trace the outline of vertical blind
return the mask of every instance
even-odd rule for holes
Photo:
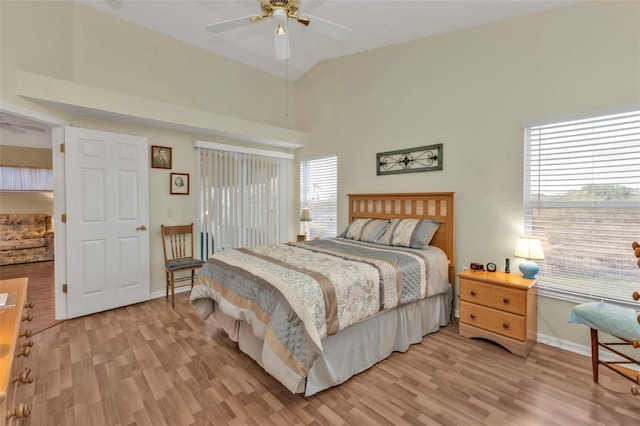
[[[539,261],[538,285],[543,293],[577,301],[593,299],[632,303],[631,294],[640,287],[640,273],[630,244],[635,240],[640,240],[640,110],[598,116],[525,128],[525,228],[533,235],[541,237],[546,260]]]
[[[286,215],[279,214],[286,210],[288,178],[290,171],[290,160],[267,156],[213,149],[199,148],[200,164],[201,248],[201,257],[205,259],[215,252],[229,248],[252,246],[282,242],[282,232],[286,229]]]
[[[53,192],[53,171],[49,168],[28,167],[20,166],[0,166],[0,191],[15,192]]]
[[[311,237],[329,238],[337,236],[337,156],[318,158],[300,161],[300,208],[306,207],[310,209],[312,219],[309,223]],[[304,234],[304,223],[301,223],[300,232]]]

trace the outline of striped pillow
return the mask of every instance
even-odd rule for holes
[[[385,231],[389,225],[389,220],[383,219],[367,219],[359,218],[361,219],[356,219],[351,223],[343,234],[345,238],[357,240],[365,242],[375,242]]]
[[[435,234],[440,224],[439,222],[433,220],[423,219],[392,219],[390,224],[384,233],[377,241],[376,243],[394,246],[398,246],[422,249],[426,248]]]

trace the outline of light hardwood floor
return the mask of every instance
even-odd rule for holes
[[[341,385],[308,398],[291,394],[238,349],[216,325],[214,320],[201,321],[189,305],[187,292],[176,296],[176,310],[164,298],[63,322],[33,336],[34,346],[28,362],[34,373],[34,384],[20,386],[20,394],[32,409],[30,425],[151,425],[375,425],[379,424],[398,425],[637,425],[640,421],[640,398],[630,395],[630,382],[603,370],[599,386],[591,382],[590,359],[541,344],[536,345],[527,359],[518,357],[489,342],[458,337],[457,322],[428,337],[405,353],[397,353]]]

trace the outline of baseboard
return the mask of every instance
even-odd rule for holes
[[[163,288],[163,290],[157,291],[150,294],[150,296],[149,300],[164,297],[166,296],[166,292]],[[176,287],[174,291],[176,295],[177,294],[185,292],[189,292],[191,290],[191,286],[190,285],[186,285],[184,286]]]
[[[584,356],[590,359],[591,357],[591,347],[589,346],[581,345],[571,342],[566,341],[553,337],[538,333],[537,336],[537,342],[543,344],[554,347]],[[614,361],[622,359],[607,351],[600,350],[599,356],[602,361]],[[625,364],[624,367],[640,372],[640,366],[632,364]]]
[[[550,336],[539,333],[537,335],[537,342],[549,346],[554,347],[574,353],[585,356],[589,358],[591,357],[591,350],[590,346],[586,346],[563,340]],[[605,358],[604,353],[602,358]]]

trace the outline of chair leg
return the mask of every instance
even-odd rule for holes
[[[592,366],[593,382],[597,384],[598,381],[599,356],[598,332],[596,329],[591,329],[591,350]]]
[[[166,278],[165,286],[166,292],[166,300],[168,300],[169,293],[170,281],[169,272],[167,271],[165,272]]]
[[[175,294],[175,278],[173,273],[171,273],[171,294],[172,304],[172,308],[175,308],[175,300],[174,302]]]

